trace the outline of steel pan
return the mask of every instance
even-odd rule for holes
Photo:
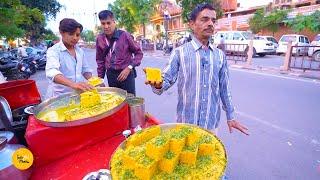
[[[127,96],[127,92],[124,90],[118,88],[108,87],[98,87],[97,89],[99,93],[103,94],[104,93],[113,93],[120,96],[124,98],[123,102],[121,103],[117,106],[101,114],[94,116],[77,120],[61,122],[49,122],[39,119],[39,113],[45,112],[56,109],[60,107],[67,106],[72,102],[74,102],[77,104],[81,103],[80,102],[80,95],[76,93],[68,93],[55,97],[46,100],[34,107],[34,114],[38,122],[44,125],[54,127],[67,127],[78,126],[86,124],[100,120],[109,116],[113,114],[118,111],[125,106],[126,102],[125,100]]]
[[[212,132],[198,126],[192,124],[180,123],[167,123],[163,124],[160,124],[156,126],[160,126],[161,131],[165,131],[173,128],[178,125],[184,125],[191,126],[197,128],[199,128],[209,133],[215,137],[221,144],[223,147],[225,156],[226,164],[222,172],[224,172],[225,172],[228,160],[227,157],[227,153],[224,145],[220,139],[214,134]],[[126,140],[122,142],[113,153],[109,162],[109,166],[111,170],[112,166],[111,168],[111,162],[116,151],[121,148],[123,150],[125,150],[125,147],[127,140]],[[220,176],[220,178],[223,177],[223,173]],[[111,175],[112,177],[112,174]]]

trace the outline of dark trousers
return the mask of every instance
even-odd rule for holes
[[[122,70],[120,70],[108,69],[106,75],[107,73],[107,76],[109,87],[115,87],[120,88],[127,91],[127,92],[135,95],[135,80],[134,73],[132,70],[125,80],[121,82],[117,80],[117,79],[120,74]]]

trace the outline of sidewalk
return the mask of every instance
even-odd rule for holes
[[[147,51],[143,51],[144,55],[144,56],[148,56],[151,57],[149,56],[154,57],[168,57],[171,55],[169,54],[164,55],[164,52],[161,50],[154,50],[156,51],[152,50],[151,51],[149,50]]]
[[[244,63],[240,63],[234,64],[233,62],[229,62],[228,60],[229,66],[229,67],[234,68],[249,70],[261,72],[269,73],[273,74],[286,75],[304,78],[314,79],[316,80],[320,80],[320,71],[305,71],[298,69],[291,69],[287,71],[282,70],[281,67],[268,67],[257,65],[248,65]]]
[[[256,63],[258,59],[256,60],[252,60],[254,61],[252,65],[248,66],[245,62],[237,62],[235,65],[234,61],[228,61],[229,67],[234,68],[248,70],[260,72],[270,73],[272,74],[285,75],[311,79],[320,80],[320,71],[308,71],[304,72],[303,70],[296,69],[292,69],[288,71],[283,71],[280,66],[265,66],[259,63]],[[144,56],[149,57],[167,58],[171,55],[164,55],[163,51],[159,50],[155,50],[157,51],[144,51]]]

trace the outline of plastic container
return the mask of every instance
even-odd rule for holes
[[[39,104],[41,101],[41,97],[34,80],[17,80],[13,81],[10,81],[3,83],[0,84],[0,96],[2,96],[7,100],[9,104],[11,109],[15,109],[26,106],[30,105]]]

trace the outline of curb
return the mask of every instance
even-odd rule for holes
[[[298,77],[312,79],[316,80],[320,80],[320,72],[318,72],[319,74],[317,75],[313,74],[310,72],[298,72],[294,70],[285,71],[280,69],[281,68],[267,67],[255,67],[244,65],[229,65],[229,67],[233,68],[249,70],[257,71],[261,72],[274,73],[278,73],[282,75],[285,75]],[[315,73],[314,71],[313,73]]]

